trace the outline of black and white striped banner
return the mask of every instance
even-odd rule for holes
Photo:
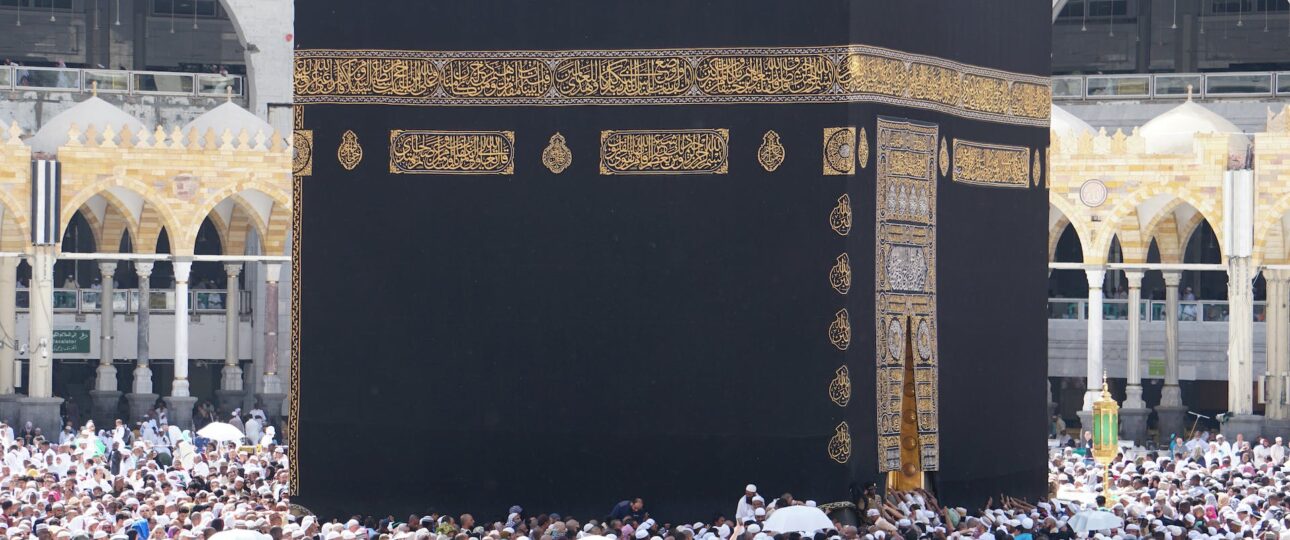
[[[34,245],[54,245],[61,241],[60,224],[61,167],[59,162],[54,160],[32,160],[31,236]]]

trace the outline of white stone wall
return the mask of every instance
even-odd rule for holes
[[[1202,380],[1225,381],[1228,377],[1227,353],[1228,339],[1228,325],[1224,322],[1201,322],[1179,321],[1179,380]],[[1085,378],[1087,351],[1087,320],[1048,320],[1048,356],[1049,376]],[[1126,377],[1127,355],[1127,320],[1103,320],[1103,363],[1108,375],[1114,378]],[[1150,359],[1165,359],[1165,322],[1141,322],[1141,376],[1147,380]],[[1256,378],[1265,373],[1265,324],[1257,321],[1253,326],[1254,356],[1253,372]]]

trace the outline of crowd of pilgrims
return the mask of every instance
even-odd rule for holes
[[[835,511],[832,527],[809,534],[770,531],[765,521],[787,506],[816,505],[788,494],[764,496],[750,483],[728,509],[696,522],[676,522],[650,515],[643,499],[630,498],[585,521],[555,513],[527,513],[519,506],[511,507],[503,520],[487,521],[473,516],[432,511],[403,518],[360,516],[324,522],[289,505],[289,459],[268,425],[259,440],[216,443],[152,418],[130,428],[119,422],[110,429],[97,430],[92,422],[52,439],[0,423],[0,440],[5,450],[0,469],[0,540],[35,538],[39,540],[180,540],[244,534],[246,538],[332,540],[762,540],[919,540],[923,539],[1060,540],[1089,537],[1110,540],[1236,539],[1290,540],[1290,517],[1286,514],[1287,450],[1281,440],[1231,441],[1204,432],[1157,449],[1127,448],[1111,466],[1111,494],[1101,493],[1105,467],[1094,463],[1081,440],[1063,440],[1049,452],[1049,497],[1034,502],[1000,495],[974,508],[945,504],[926,490],[881,493],[872,484],[856,497],[852,520]],[[1078,513],[1101,509],[1122,518],[1122,527],[1078,532],[1071,519]]]

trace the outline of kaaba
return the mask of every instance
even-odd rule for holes
[[[642,496],[651,515],[693,522],[731,511],[745,484],[822,503],[854,501],[859,486],[924,487],[947,502],[973,508],[999,493],[1032,498],[1045,493],[1047,168],[1051,5],[1036,1],[714,0],[310,0],[296,5],[292,379],[288,426],[295,501],[322,515],[401,515],[432,510],[501,519],[509,507],[599,519],[619,500]]]

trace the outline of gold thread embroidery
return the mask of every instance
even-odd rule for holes
[[[830,382],[829,389],[829,397],[837,406],[844,407],[848,404],[852,394],[852,386],[849,373],[849,369],[845,365],[840,367],[836,371],[836,377]]]
[[[1030,167],[1030,149],[1023,147],[990,144],[958,139],[953,142],[954,151],[953,182],[993,187],[1010,188],[1027,188],[1031,180]]]
[[[857,143],[857,155],[860,168],[863,169],[867,167],[869,161],[870,151],[866,129],[862,127],[859,132]]]
[[[554,174],[560,174],[570,166],[572,162],[572,153],[566,144],[565,139],[561,134],[557,132],[549,140],[548,146],[543,150],[541,158],[543,164]]]
[[[338,160],[345,169],[351,171],[355,169],[361,161],[363,157],[363,150],[355,132],[351,130],[347,130],[342,136],[341,143],[338,148],[337,152]]]
[[[830,439],[828,443],[828,453],[829,457],[838,463],[843,464],[848,462],[851,456],[852,450],[852,441],[848,424],[844,421],[835,428],[835,433]]]
[[[849,175],[854,173],[856,136],[855,128],[837,127],[839,128],[824,128],[823,133],[823,175]]]
[[[829,279],[831,287],[840,294],[845,295],[849,292],[852,281],[852,273],[848,255],[844,253],[836,257],[836,264],[830,269]]]
[[[557,65],[555,77],[555,90],[562,96],[587,98],[592,97],[677,96],[685,94],[695,83],[694,69],[687,59],[677,56],[649,58],[576,58],[564,60]]]
[[[303,241],[303,177],[293,174],[292,183],[292,210],[291,275],[295,281],[294,286],[290,287],[291,303],[290,322],[290,356],[288,360],[290,368],[290,379],[288,385],[288,417],[285,423],[284,439],[287,443],[290,462],[298,464],[300,453],[299,427],[301,403],[300,367],[301,351],[301,304],[302,288],[300,284],[302,266],[301,249]],[[290,469],[290,494],[294,496],[300,493],[300,467],[293,465]],[[293,105],[293,128],[297,133],[304,128],[304,106]]]
[[[313,152],[313,130],[295,129],[293,135],[293,176],[312,176]]]
[[[779,134],[773,130],[769,130],[763,135],[763,144],[758,148],[757,158],[762,167],[768,172],[774,172],[784,161],[786,156],[785,149],[781,143]]]
[[[728,170],[728,129],[693,129],[689,130],[607,130],[601,132],[600,171],[602,175],[637,174],[726,174]]]
[[[905,398],[905,361],[908,342],[913,349],[914,403],[923,471],[933,471],[939,468],[939,453],[937,412],[938,402],[936,383],[938,359],[936,340],[936,179],[938,155],[938,126],[879,117],[876,135],[877,153],[875,271],[875,331],[878,462],[880,472],[901,470],[902,405]]]
[[[853,222],[852,210],[851,209],[849,195],[844,194],[838,198],[838,204],[834,207],[830,213],[829,219],[831,228],[840,236],[847,236],[851,229]]]
[[[947,149],[946,139],[942,136],[940,140],[939,161],[939,168],[941,176],[944,177],[948,175],[948,170],[950,166],[950,156]]]
[[[849,346],[852,337],[848,310],[844,308],[836,312],[834,321],[832,321],[829,327],[829,338],[831,343],[840,350],[845,351]]]
[[[716,96],[731,95],[750,96],[754,95],[771,96],[813,94],[824,94],[832,89],[834,82],[833,64],[827,57],[820,55],[772,55],[760,56],[742,55],[738,56],[708,56],[699,61],[697,86],[703,93]]]
[[[468,131],[390,130],[390,172],[396,174],[512,174],[514,170],[514,131]]]
[[[1042,171],[1040,159],[1040,151],[1035,149],[1032,153],[1033,157],[1031,171],[1031,178],[1034,186],[1037,187],[1040,185],[1042,175]]]
[[[462,59],[445,62],[442,72],[442,86],[447,94],[454,97],[477,98],[507,98],[520,97],[535,98],[545,95],[553,83],[553,76],[550,69],[542,60],[521,58],[517,59]]]
[[[556,105],[613,105],[723,103],[833,103],[870,102],[928,109],[978,120],[1032,126],[1047,126],[1052,97],[1048,77],[1005,72],[863,44],[828,47],[509,51],[298,50],[295,55],[294,84],[296,103],[375,103],[393,105]]]

